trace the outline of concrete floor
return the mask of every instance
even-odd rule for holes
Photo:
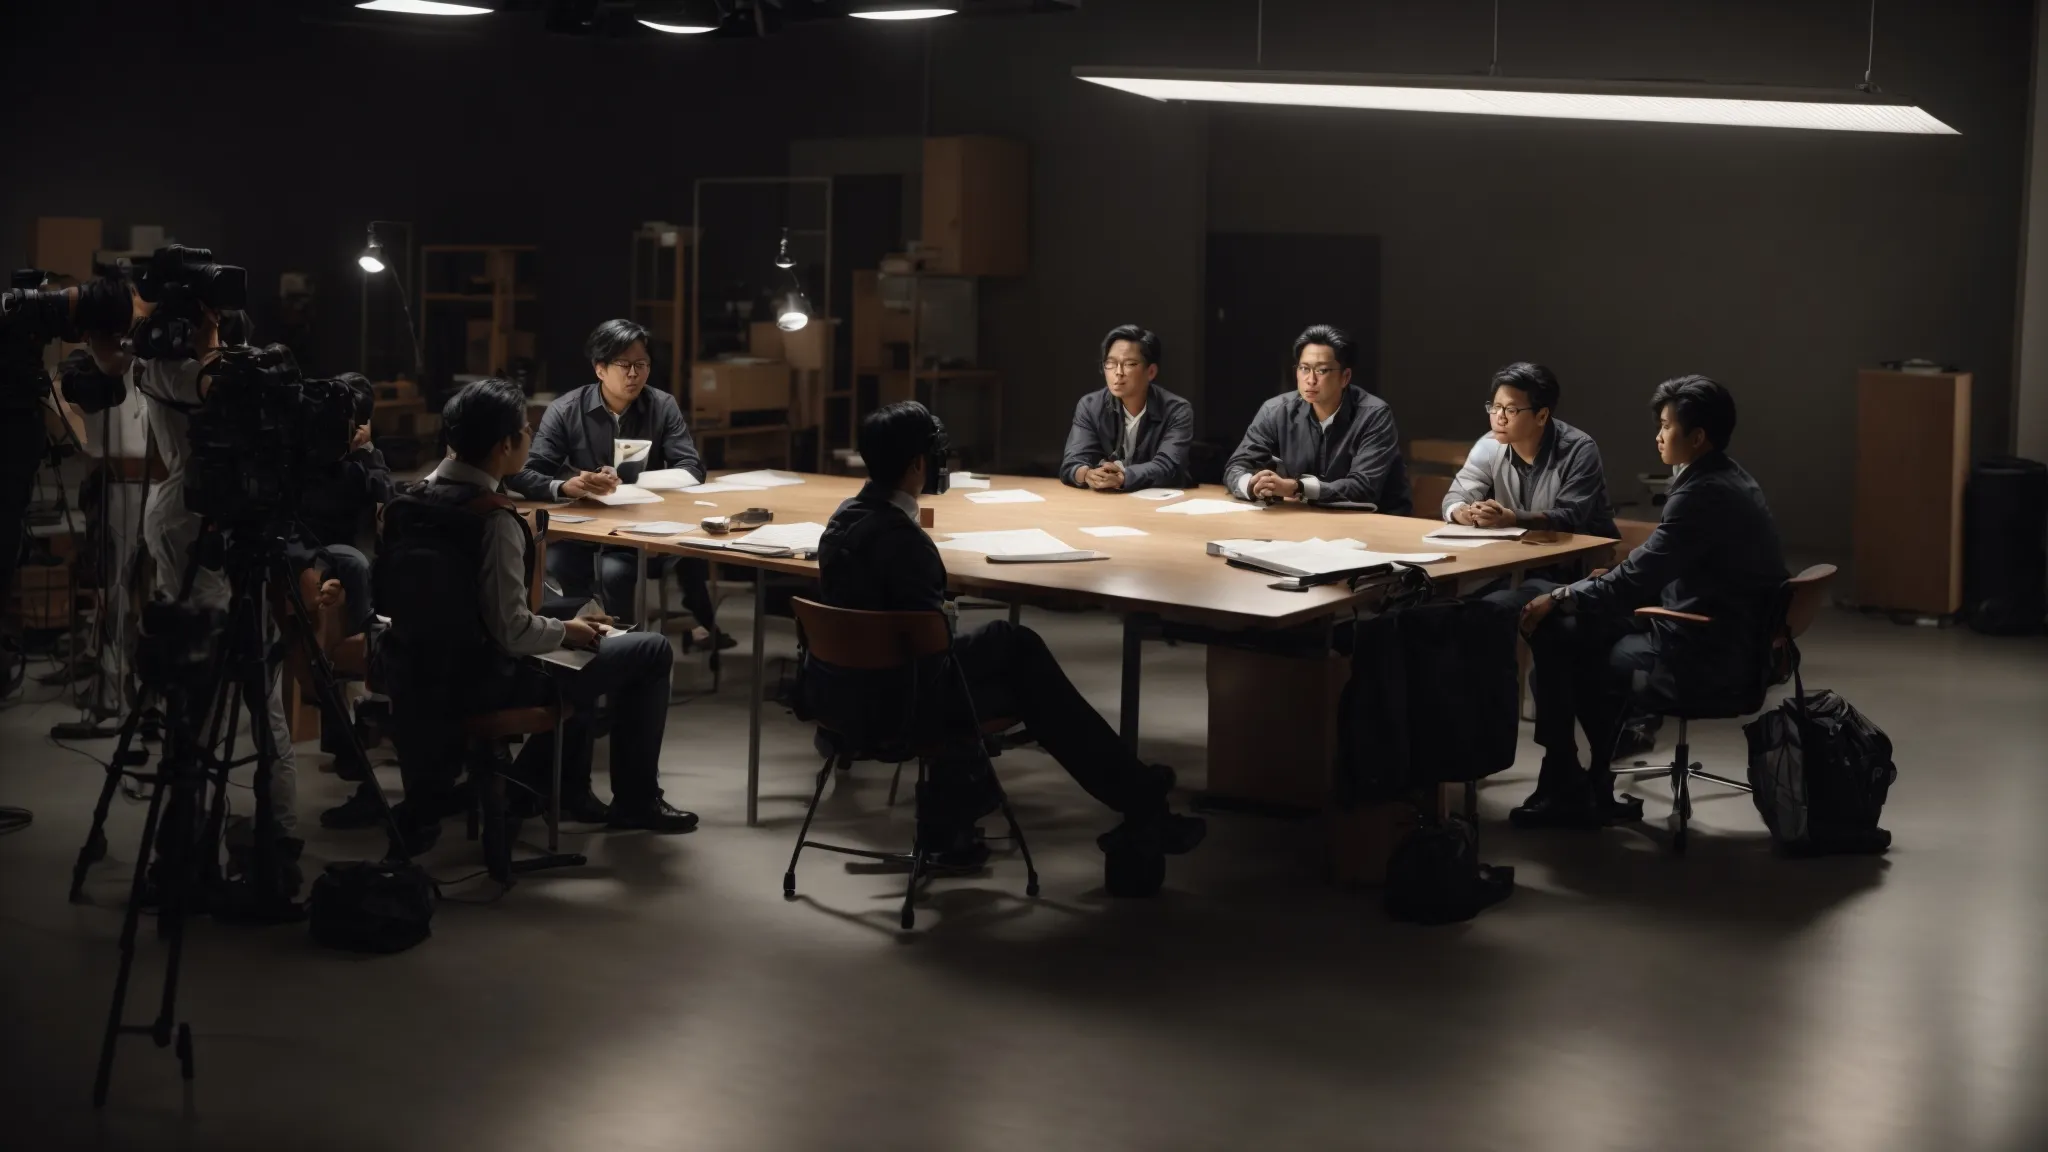
[[[1217,816],[1204,849],[1174,866],[1161,899],[1114,904],[1103,895],[1093,838],[1108,822],[1042,753],[1017,750],[1001,761],[1044,869],[1045,897],[1023,900],[1021,865],[1002,857],[988,876],[938,883],[912,936],[894,931],[898,877],[850,870],[842,857],[808,858],[794,903],[778,887],[813,762],[802,727],[770,715],[761,829],[743,825],[744,672],[671,712],[665,788],[705,820],[695,836],[575,836],[594,861],[586,872],[530,879],[497,903],[447,902],[429,943],[397,957],[362,958],[315,949],[300,929],[196,924],[179,1001],[197,1036],[198,1082],[183,1090],[171,1055],[124,1039],[109,1107],[96,1115],[87,1103],[141,808],[117,804],[113,857],[95,871],[92,907],[65,903],[65,880],[100,777],[94,764],[43,739],[63,708],[30,700],[0,712],[0,801],[34,808],[34,826],[0,840],[0,1141],[5,1149],[934,1149],[2037,1149],[2048,1145],[2048,834],[2048,640],[2004,641],[1829,613],[1806,643],[1809,683],[1839,689],[1892,735],[1902,774],[1885,817],[1899,844],[1887,859],[1774,859],[1746,796],[1701,801],[1692,856],[1676,860],[1639,834],[1516,834],[1502,820],[1533,777],[1535,755],[1484,789],[1485,857],[1520,869],[1514,898],[1466,926],[1424,929],[1388,923],[1373,900],[1320,882],[1310,825]],[[1200,649],[1147,649],[1144,751],[1202,782],[1204,694]],[[1031,614],[1082,687],[1114,717],[1118,634],[1108,617]],[[867,765],[829,797],[822,820],[837,834],[905,842],[909,806],[883,811],[887,772]],[[1738,726],[1710,723],[1693,735],[1702,759],[1741,771]],[[310,855],[345,860],[373,852],[373,835],[312,832]],[[475,847],[452,834],[427,862],[443,877],[472,870]],[[345,784],[305,769],[300,797],[308,814],[343,797]],[[162,952],[146,942],[131,1016],[151,1005]],[[699,657],[679,667],[679,687],[708,687]],[[1662,783],[1643,787],[1657,822],[1667,807]],[[791,650],[787,625],[774,625],[770,651]]]

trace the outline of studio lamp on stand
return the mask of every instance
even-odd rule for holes
[[[802,289],[794,270],[796,260],[790,255],[788,228],[783,228],[775,264],[788,276],[790,288],[774,297],[774,312],[778,329],[784,332],[800,331],[807,326],[811,318],[812,308]]]
[[[373,221],[368,224],[366,245],[358,258],[358,264],[364,273],[361,348],[361,368],[367,372],[369,320],[368,297],[369,281],[391,270],[394,262],[384,243],[386,237],[402,229],[404,242],[402,254],[405,268],[410,271],[412,260],[412,227],[409,223],[392,221]],[[412,353],[411,376],[416,385],[424,385],[424,356],[410,311],[409,296],[411,287],[398,272],[392,271],[393,285],[398,295]]]

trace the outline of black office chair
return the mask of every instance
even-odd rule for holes
[[[1743,685],[1738,696],[1676,700],[1653,687],[1646,673],[1637,673],[1630,701],[1641,712],[1677,719],[1679,727],[1672,761],[1667,765],[1637,761],[1631,766],[1611,769],[1615,777],[1667,773],[1673,790],[1673,806],[1669,822],[1673,852],[1686,853],[1691,809],[1690,782],[1696,779],[1749,793],[1754,791],[1747,782],[1709,772],[1689,757],[1688,722],[1693,720],[1738,719],[1761,712],[1768,687],[1789,681],[1797,656],[1795,640],[1807,630],[1825,601],[1825,593],[1838,569],[1825,563],[1808,568],[1781,586],[1762,622],[1765,633],[1759,645],[1763,658],[1752,684]],[[1710,624],[1711,617],[1656,607],[1637,608],[1636,615],[1694,625]]]
[[[937,612],[874,612],[833,608],[800,597],[790,602],[810,654],[822,662],[844,669],[877,674],[900,672],[913,677],[918,664],[951,651],[952,637],[944,615]],[[911,733],[885,746],[865,745],[852,735],[819,721],[820,743],[825,756],[782,886],[786,899],[796,896],[795,870],[802,851],[809,848],[909,866],[900,922],[905,931],[915,927],[914,901],[921,881],[929,878],[930,849],[915,835],[909,854],[853,848],[810,840],[808,834],[825,787],[836,766],[844,767],[859,759],[897,764],[916,760],[919,785],[927,783],[930,760],[955,749],[950,742],[920,739]],[[1041,888],[1025,837],[1005,794],[1000,808],[1027,870],[1026,896],[1037,897]],[[999,753],[1002,734],[1019,726],[1015,718],[974,719],[986,755]],[[920,716],[918,695],[926,686],[914,680],[905,716]],[[945,675],[958,676],[949,660]]]

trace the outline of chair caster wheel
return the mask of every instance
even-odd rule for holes
[[[784,898],[794,898],[796,894],[795,880],[793,871],[785,873],[782,884]]]

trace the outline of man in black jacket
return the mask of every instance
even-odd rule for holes
[[[1345,332],[1324,324],[1304,330],[1294,344],[1296,391],[1265,401],[1225,468],[1225,485],[1244,500],[1297,500],[1314,504],[1372,504],[1383,514],[1406,516],[1412,509],[1411,489],[1402,458],[1399,434],[1389,404],[1351,384],[1356,348]]]
[[[1060,473],[1065,484],[1102,491],[1137,491],[1158,487],[1187,487],[1193,484],[1188,458],[1193,435],[1192,404],[1156,385],[1162,343],[1156,335],[1134,324],[1114,328],[1102,342],[1104,388],[1090,393],[1077,402]]]
[[[597,326],[585,345],[597,381],[566,393],[550,404],[533,439],[526,466],[508,481],[509,488],[531,500],[566,500],[607,494],[646,471],[680,469],[698,483],[707,475],[676,400],[665,391],[647,388],[652,368],[644,326],[618,318]],[[636,550],[559,541],[548,548],[547,575],[577,605],[592,598],[594,566],[597,595],[608,613],[627,625],[635,622]],[[716,624],[707,585],[708,564],[691,559],[677,566],[685,606],[697,620],[706,641]],[[621,439],[651,440],[646,460],[614,465],[615,445]],[[650,561],[650,573],[659,579],[670,568],[672,557]]]
[[[1617,802],[1612,796],[1611,754],[1629,691],[1638,673],[1673,698],[1739,700],[1753,691],[1767,656],[1769,617],[1787,573],[1775,525],[1757,481],[1724,453],[1736,423],[1736,406],[1727,388],[1701,375],[1666,380],[1653,394],[1660,457],[1676,471],[1657,530],[1619,565],[1535,599],[1523,611],[1523,628],[1536,655],[1534,674],[1539,740],[1546,751],[1536,792],[1510,815],[1519,826],[1592,828],[1641,815],[1639,802]],[[1651,604],[1711,618],[1707,624],[1633,616],[1634,608]],[[1584,727],[1591,747],[1590,772],[1578,764],[1574,720]]]
[[[1185,853],[1197,845],[1206,831],[1203,821],[1169,811],[1172,770],[1141,763],[1071,683],[1038,635],[1027,628],[995,620],[954,640],[952,664],[919,669],[916,682],[938,686],[920,699],[926,712],[911,719],[916,731],[956,733],[963,751],[933,764],[930,789],[919,797],[920,838],[952,860],[985,858],[972,832],[974,820],[996,809],[1001,798],[972,720],[976,717],[1014,716],[1090,795],[1124,817],[1123,824],[1097,841],[1111,860],[1112,892],[1146,896],[1157,889],[1165,855]],[[835,511],[821,539],[818,563],[822,598],[832,606],[869,611],[943,611],[947,576],[940,552],[918,522],[917,501],[933,457],[943,452],[943,427],[921,404],[906,402],[885,407],[864,419],[857,444],[872,479]],[[816,714],[837,730],[881,742],[896,734],[906,686],[892,678],[839,669],[811,660],[805,670],[805,692]],[[1139,890],[1113,879],[1131,873],[1155,877]]]

